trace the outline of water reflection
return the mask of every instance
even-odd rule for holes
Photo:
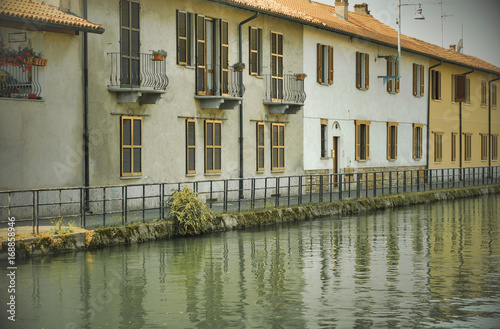
[[[500,323],[500,262],[499,195],[481,198],[383,211],[377,213],[296,223],[264,229],[230,232],[198,238],[172,240],[29,260],[18,267],[18,312],[16,325],[23,328],[96,328],[100,327],[139,328],[304,328],[437,327],[497,328]],[[7,290],[3,280],[0,289]],[[2,329],[6,320],[1,318]]]

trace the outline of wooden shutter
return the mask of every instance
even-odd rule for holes
[[[365,56],[365,89],[369,90],[369,54],[364,54]]]
[[[221,20],[221,56],[220,60],[221,70],[221,89],[223,95],[229,95],[229,62],[228,58],[229,54],[228,25],[227,21]]]
[[[436,100],[436,71],[434,70],[433,69],[431,73],[432,81],[432,91],[431,89],[432,94],[431,96],[433,100]]]
[[[265,127],[263,122],[258,122],[257,125],[256,137],[257,141],[257,152],[256,161],[257,171],[264,171],[265,169],[265,137],[265,133],[264,129]]]
[[[414,63],[413,66],[413,95],[416,96],[417,94],[417,64]]]
[[[437,73],[437,79],[436,83],[437,91],[437,99],[440,100],[441,100],[441,73],[440,71],[436,71]]]
[[[466,100],[466,77],[463,75],[456,75],[455,78],[455,101],[458,102],[465,102]]]
[[[203,95],[206,94],[206,42],[205,29],[205,17],[201,15],[196,15],[196,88],[197,94]]]
[[[424,96],[424,91],[425,93],[424,86],[424,66],[422,65],[420,65],[420,96]]]
[[[317,45],[317,81],[318,83],[322,83],[323,82],[322,79],[323,61],[322,57],[323,53],[322,50],[322,46],[319,42]]]
[[[386,157],[388,160],[391,159],[391,127],[390,123],[387,123],[387,130],[386,137],[387,135],[386,142]]]
[[[355,160],[360,160],[360,129],[360,124],[356,122],[355,123]]]
[[[395,92],[398,93],[400,92],[400,79],[398,78],[396,78],[395,83]],[[399,62],[397,59],[395,62],[395,75],[398,76],[399,76]]]
[[[188,42],[187,33],[187,12],[177,11],[177,64],[183,65],[187,65],[187,46]]]
[[[330,85],[334,83],[334,48],[331,46],[329,46],[329,50],[328,52],[329,56],[328,63],[329,63],[328,70],[328,82]]]
[[[196,160],[195,151],[196,144],[195,141],[196,132],[195,125],[195,119],[187,119],[186,122],[186,173],[191,174],[196,172],[195,167]]]
[[[142,118],[121,116],[121,123],[121,175],[124,176],[136,176],[141,175],[142,171]]]
[[[418,157],[417,154],[417,130],[418,128],[414,123],[413,128],[413,159],[416,159]],[[415,63],[414,65],[414,74],[415,72]]]
[[[366,126],[365,132],[365,136],[366,140],[365,141],[366,155],[365,159],[368,160],[370,159],[370,124],[368,123],[366,123],[365,128]]]
[[[260,51],[260,30],[256,28],[249,27],[249,53],[250,51],[249,58],[250,65],[249,71],[250,75],[259,75],[259,69],[260,65],[259,61]]]
[[[358,89],[361,88],[361,54],[358,52],[356,52],[356,86]],[[359,156],[359,153],[358,154]]]

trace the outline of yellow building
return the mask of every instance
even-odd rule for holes
[[[429,149],[428,160],[429,168],[454,168],[495,166],[500,164],[498,160],[498,137],[500,133],[500,112],[497,106],[497,91],[499,84],[500,71],[495,66],[463,54],[456,53],[457,63],[438,60],[432,60],[429,72],[429,124]],[[448,52],[455,52],[451,48]]]

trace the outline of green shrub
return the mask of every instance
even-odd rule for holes
[[[166,206],[174,220],[174,224],[178,233],[182,235],[196,235],[207,231],[212,225],[215,216],[211,210],[199,199],[198,194],[188,187],[183,187],[182,189],[174,193],[167,202]]]

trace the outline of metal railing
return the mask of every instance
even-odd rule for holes
[[[42,93],[42,87],[39,78],[39,67],[33,65],[30,69],[26,69],[25,66],[14,66],[10,65],[0,67],[0,97],[34,99],[41,99]]]
[[[205,68],[197,68],[198,75],[197,80],[197,96],[217,96],[242,97],[245,91],[244,85],[240,82],[241,76],[240,72],[234,69],[233,65],[226,66],[216,65],[209,65]]]
[[[266,85],[265,92],[265,97],[264,101],[269,102],[279,102],[290,103],[303,104],[306,98],[306,94],[304,88],[304,80],[298,80],[296,74],[284,74],[282,78],[275,77],[270,74],[265,74],[265,81]]]
[[[53,226],[54,220],[62,219],[66,224],[73,220],[76,226],[88,228],[100,226],[121,225],[128,223],[168,218],[168,212],[164,204],[174,193],[185,185],[197,192],[210,209],[217,213],[310,204],[371,197],[390,194],[493,184],[500,184],[500,166],[490,167],[409,170],[404,171],[366,172],[317,175],[284,176],[274,177],[218,180],[113,186],[62,188],[10,191],[0,191],[0,227],[5,227],[9,217],[16,217],[16,225],[31,225],[34,232],[39,232],[40,225]]]
[[[109,86],[125,87],[130,88],[136,87],[139,88],[150,88],[154,90],[165,90],[169,83],[169,81],[166,70],[166,57],[163,61],[154,60],[154,56],[149,53],[140,53],[136,59],[130,59],[122,56],[122,54],[118,52],[111,53],[107,53],[110,59],[110,65]],[[129,63],[130,60],[132,64]]]

